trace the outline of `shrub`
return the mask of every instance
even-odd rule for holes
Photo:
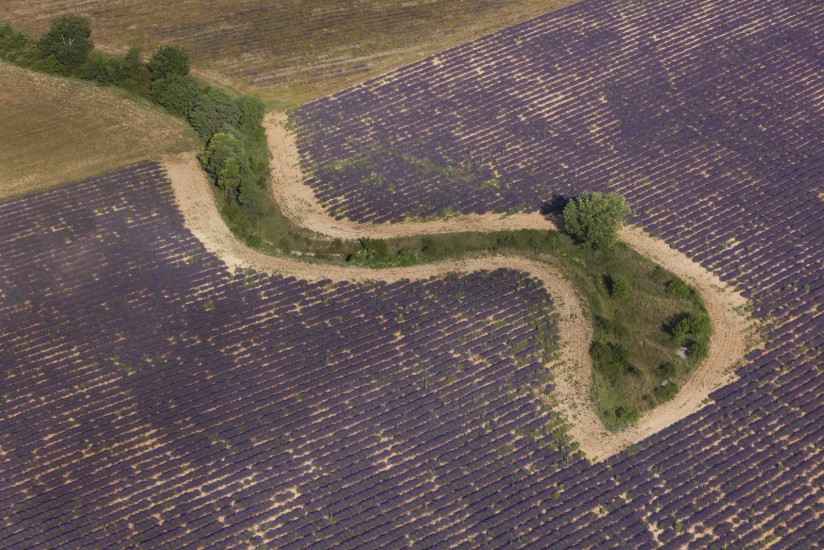
[[[97,54],[93,52],[80,71],[79,76],[84,79],[94,81],[100,84],[107,85],[114,85],[122,83],[127,77],[128,71],[125,63],[123,59]]]
[[[600,315],[596,315],[595,320],[597,326],[603,331],[617,340],[623,340],[629,335],[625,326],[618,321],[613,319],[608,319]]]
[[[613,409],[602,410],[601,412],[604,423],[608,428],[614,431],[618,431],[627,427],[635,423],[640,417],[638,410],[631,406],[618,406]]]
[[[611,298],[619,300],[626,299],[629,295],[629,284],[627,280],[624,276],[620,274],[608,277],[609,286],[608,290]]]
[[[154,81],[175,76],[187,76],[190,70],[189,59],[187,52],[182,47],[174,45],[166,45],[160,47],[152,56],[146,66],[151,80]]]
[[[677,372],[676,366],[672,362],[667,362],[660,365],[657,370],[658,378],[662,380],[672,379],[676,376]]]
[[[622,346],[618,344],[607,344],[596,341],[591,346],[590,352],[596,371],[600,372],[612,385],[616,384],[619,379],[626,374],[636,374],[639,372],[629,361],[629,355],[626,349]]]
[[[398,252],[399,259],[403,265],[411,265],[419,263],[423,260],[424,256],[422,251],[413,247],[408,249],[403,249]]]
[[[614,246],[617,241],[617,235],[625,219],[631,212],[624,198],[616,193],[584,192],[581,196],[570,200],[563,212],[565,231],[578,240],[586,247],[592,249],[608,249]]]
[[[29,42],[27,38],[23,33],[17,32],[8,24],[0,25],[0,58],[13,62],[17,62],[31,46],[35,46],[34,50],[37,54],[32,57],[39,55],[39,48]]]
[[[363,250],[359,252],[359,253],[363,259],[370,260],[375,260],[385,258],[388,254],[388,247],[386,242],[382,240],[369,238],[363,238],[359,240]]]
[[[711,323],[708,315],[701,313],[690,313],[686,314],[681,314],[672,319],[670,332],[674,341],[678,343],[682,343],[688,335],[698,338],[708,335],[711,329]]]
[[[690,299],[693,295],[694,289],[678,277],[667,281],[665,288],[666,294],[672,296],[683,299]]]
[[[707,356],[709,349],[707,341],[702,339],[703,340],[693,340],[689,342],[688,347],[688,356],[696,361],[700,362]]]
[[[653,391],[656,398],[659,402],[665,402],[673,399],[679,390],[679,386],[677,383],[670,381],[665,381],[664,383],[655,387]]]

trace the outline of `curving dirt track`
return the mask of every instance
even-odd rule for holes
[[[621,240],[693,285],[702,297],[713,322],[713,330],[708,357],[673,400],[644,414],[636,425],[619,433],[609,433],[599,419],[591,401],[592,365],[588,350],[593,337],[593,327],[574,287],[550,262],[538,262],[515,256],[497,255],[399,268],[375,269],[370,268],[311,264],[288,258],[269,256],[249,248],[235,238],[223,221],[215,205],[210,185],[193,153],[166,157],[164,163],[187,226],[209,251],[222,259],[230,267],[251,267],[261,271],[284,274],[310,280],[387,281],[428,279],[446,274],[505,268],[520,270],[540,280],[553,297],[559,328],[560,354],[551,365],[556,392],[553,405],[568,422],[570,435],[591,461],[603,460],[644,439],[701,408],[710,393],[735,379],[734,368],[747,351],[753,328],[752,322],[742,314],[746,300],[714,275],[665,243],[633,227],[626,227],[621,234]],[[310,188],[304,184],[294,137],[285,129],[286,115],[273,113],[266,117],[265,126],[272,157],[272,193],[285,215],[296,224],[328,238],[391,237],[452,232],[493,231],[524,228],[553,229],[554,225],[539,214],[461,216],[428,222],[407,222],[378,225],[334,220],[323,211]]]

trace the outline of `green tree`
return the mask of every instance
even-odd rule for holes
[[[88,19],[75,15],[65,15],[53,19],[50,30],[40,37],[39,46],[44,65],[55,69],[60,73],[66,75],[76,72],[85,64],[94,46],[90,38],[91,34],[90,24]]]
[[[215,88],[209,88],[199,95],[187,117],[191,126],[205,139],[224,129],[227,125],[237,128],[241,119],[241,113],[236,101],[225,91]]]
[[[238,99],[237,104],[240,113],[239,128],[242,133],[251,135],[261,130],[262,123],[265,113],[266,107],[263,101],[258,96],[243,96]]]
[[[241,179],[238,201],[248,219],[253,222],[261,218],[267,213],[266,196],[265,192],[252,178]]]
[[[123,61],[126,72],[124,80],[122,84],[125,88],[145,97],[149,95],[148,85],[149,77],[148,71],[145,65],[142,61],[140,48],[134,46],[129,49],[124,58]]]
[[[187,52],[182,47],[175,45],[166,45],[159,48],[152,56],[147,65],[151,80],[154,81],[173,76],[187,76],[190,70],[189,59]]]
[[[151,86],[151,93],[154,100],[172,114],[187,117],[192,110],[200,95],[203,91],[203,88],[196,79],[188,75],[183,76],[177,75],[173,75],[168,77],[154,81]]]
[[[231,132],[218,132],[213,135],[209,141],[206,148],[199,156],[201,163],[204,168],[213,178],[217,179],[219,174],[223,171],[227,159],[232,158],[240,159],[243,155],[243,145],[238,136]]]
[[[564,221],[566,232],[576,238],[586,247],[592,249],[608,249],[616,245],[618,233],[626,218],[631,212],[624,198],[616,193],[584,192],[581,196],[570,200],[563,212]]]
[[[240,163],[237,157],[233,156],[229,156],[225,161],[221,169],[217,175],[216,182],[219,188],[222,189],[227,197],[233,197],[237,195],[241,186],[242,178]]]

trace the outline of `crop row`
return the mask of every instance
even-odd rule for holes
[[[695,259],[744,292],[762,321],[766,350],[753,352],[739,371],[740,380],[714,393],[708,407],[613,459],[597,476],[614,480],[662,545],[696,547],[752,547],[768,542],[782,548],[821,545],[822,397],[824,270],[824,202],[821,195],[824,158],[821,109],[822,20],[811,3],[782,2],[763,4],[730,0],[710,5],[685,2],[581,3],[443,53],[303,107],[296,115],[302,157],[309,183],[332,214],[361,221],[390,221],[445,212],[501,212],[515,208],[537,209],[556,194],[571,195],[586,189],[615,190],[625,195],[633,206],[635,222]]]
[[[643,16],[627,17],[586,2],[438,55],[311,104],[298,111],[304,165],[313,175],[308,182],[333,212],[360,221],[396,221],[406,216],[438,214],[444,207],[463,212],[503,212],[511,208],[536,210],[554,193],[604,187],[617,178],[627,178],[640,187],[648,182],[696,190],[703,185],[718,187],[731,174],[741,174],[768,188],[818,169],[820,159],[806,154],[821,148],[815,123],[815,92],[822,87],[811,37],[821,30],[812,12],[791,2],[757,6],[729,0],[707,9],[691,3],[645,3]],[[762,173],[766,166],[780,174]]]
[[[604,468],[593,468],[540,431],[550,422],[526,387],[539,388],[544,382],[532,323],[545,321],[546,294],[531,281],[509,271],[365,287],[225,272],[182,227],[162,174],[151,164],[4,205],[4,258],[3,281],[26,280],[29,286],[3,286],[3,442],[3,545],[115,546],[123,540],[155,546],[235,546],[266,542],[279,547],[338,544],[342,546],[445,545],[484,541],[493,546],[514,544],[651,545],[651,525],[663,531],[658,540],[671,543],[753,542],[760,520],[791,541],[810,537],[818,516],[801,511],[815,507],[815,477],[821,460],[810,452],[820,440],[820,378],[798,369],[778,386],[754,375],[716,395],[717,403]],[[788,343],[752,357],[753,369],[769,368],[777,357],[793,362],[797,343]],[[752,502],[765,512],[747,518],[728,500]],[[773,487],[799,506],[776,508]],[[26,211],[33,224],[15,223],[13,213]],[[764,471],[754,480],[743,461]],[[782,440],[780,457],[769,442]],[[797,337],[814,336],[811,327]]]
[[[279,547],[337,544],[352,547],[415,543],[451,544],[474,539],[501,545],[516,540],[601,540],[601,531],[589,526],[595,504],[617,498],[615,484],[575,481],[587,464],[547,431],[555,416],[540,406],[536,392],[551,390],[537,337],[551,329],[548,294],[532,280],[510,271],[362,286],[227,272],[183,227],[165,179],[156,165],[147,164],[0,205],[3,263],[0,307],[2,375],[0,545],[10,548],[33,546],[100,547],[137,544],[180,547],[237,546],[267,542]],[[636,515],[626,510],[599,520],[616,541],[649,541],[649,534]]]

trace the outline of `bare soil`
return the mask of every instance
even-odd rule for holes
[[[193,154],[166,157],[164,162],[187,226],[204,245],[230,267],[252,268],[271,273],[280,273],[310,280],[373,281],[421,280],[456,273],[503,268],[520,270],[540,280],[553,298],[557,312],[560,344],[560,356],[547,367],[552,369],[556,392],[553,405],[568,422],[570,435],[591,461],[604,460],[698,410],[707,403],[709,393],[735,380],[734,368],[747,352],[754,325],[742,314],[746,300],[714,275],[665,243],[636,228],[626,227],[621,234],[622,241],[693,285],[704,300],[714,328],[708,356],[673,400],[644,414],[636,425],[619,433],[609,433],[598,417],[590,396],[593,370],[589,349],[593,334],[592,323],[575,288],[550,261],[538,262],[515,256],[498,255],[399,268],[375,269],[352,266],[315,265],[287,258],[269,256],[247,247],[233,236],[220,217],[210,185]],[[272,155],[272,194],[284,213],[294,223],[321,235],[350,239],[366,236],[381,238],[450,232],[493,231],[522,228],[553,229],[553,224],[538,214],[460,216],[429,222],[405,222],[393,224],[362,224],[331,219],[319,206],[311,189],[304,185],[294,138],[284,127],[284,114],[273,113],[267,116],[265,125]]]

